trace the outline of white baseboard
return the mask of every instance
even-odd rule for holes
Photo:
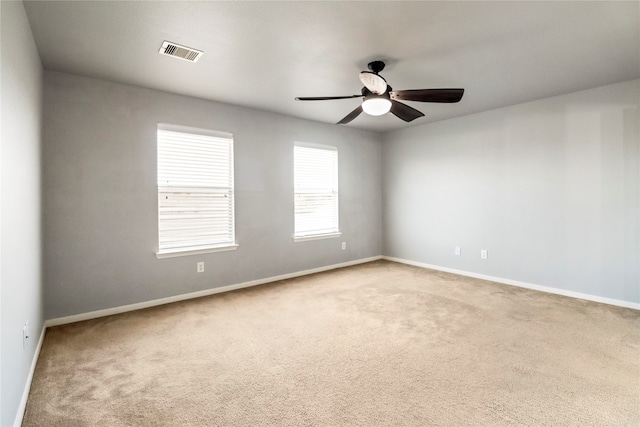
[[[51,319],[45,322],[46,327],[50,327],[103,317],[107,316],[151,307],[215,294],[245,288],[316,273],[355,265],[382,259],[381,255],[372,257],[345,262],[292,273],[225,286],[184,294],[127,305],[100,310],[74,315]]]
[[[414,266],[466,276],[528,289],[555,294],[580,299],[638,310],[640,310],[640,303],[608,298],[599,296],[539,285],[481,274],[439,266],[387,256],[383,256],[382,259]]]
[[[13,425],[15,427],[21,427],[25,411],[33,377],[44,339],[47,327],[45,323],[42,328],[41,332],[33,357],[30,369],[22,396],[15,419]]]
[[[514,280],[491,276],[419,262],[388,256],[376,256],[367,258],[306,270],[230,285],[138,303],[74,315],[51,319],[45,321],[45,327],[55,326],[102,317],[190,299],[202,297],[215,294],[264,284],[330,270],[364,263],[382,259],[401,263],[490,281],[560,295],[623,307],[640,310],[640,303],[614,299],[588,294],[528,283]]]

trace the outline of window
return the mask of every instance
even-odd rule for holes
[[[171,125],[158,124],[157,133],[158,222],[159,228],[159,242],[157,254],[158,258],[196,253],[235,249],[234,216],[233,165],[233,140],[231,134]]]
[[[338,199],[338,153],[336,147],[302,143],[295,143],[294,148],[294,199],[295,213],[294,240],[303,240],[335,236],[339,236]]]

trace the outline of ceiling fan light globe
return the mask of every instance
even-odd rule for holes
[[[384,98],[370,98],[365,100],[362,104],[362,108],[364,112],[370,115],[374,116],[378,116],[383,115],[389,112],[391,108],[391,100]]]

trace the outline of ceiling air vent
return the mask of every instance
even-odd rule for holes
[[[181,59],[191,62],[197,62],[203,54],[203,51],[201,51],[177,44],[172,42],[164,41],[161,48],[160,47],[159,53],[165,55],[170,56]]]

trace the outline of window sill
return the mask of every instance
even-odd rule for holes
[[[236,250],[239,246],[238,244],[228,244],[230,245],[219,246],[205,247],[194,249],[177,249],[164,251],[160,252],[156,252],[156,257],[159,259],[201,254],[217,252],[228,251]]]
[[[336,233],[322,234],[318,235],[300,236],[294,236],[293,239],[294,242],[308,241],[313,240],[317,240],[331,238],[338,237],[342,235],[342,233],[338,232]]]

